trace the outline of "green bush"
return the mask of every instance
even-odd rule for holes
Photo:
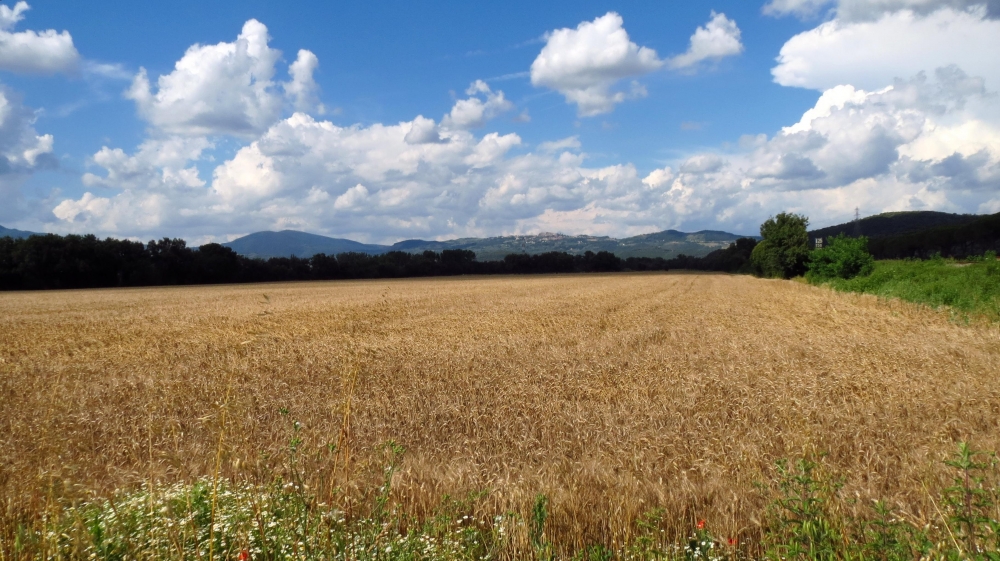
[[[829,239],[826,246],[811,252],[806,276],[811,281],[837,278],[844,279],[849,279],[859,276],[868,276],[874,269],[874,259],[867,249],[868,240],[865,236],[854,238],[841,234]]]

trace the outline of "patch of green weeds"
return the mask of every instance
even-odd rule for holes
[[[417,560],[476,560],[530,558],[538,561],[568,558],[578,561],[642,560],[697,561],[740,561],[754,559],[790,561],[898,561],[918,559],[1000,561],[1000,511],[997,457],[961,444],[944,466],[953,472],[952,483],[932,500],[938,522],[918,526],[879,500],[864,508],[842,495],[843,481],[827,469],[821,457],[779,461],[773,481],[761,487],[772,499],[766,516],[753,541],[717,536],[707,521],[698,519],[687,538],[678,542],[667,539],[664,531],[669,513],[655,507],[636,519],[631,541],[619,547],[594,542],[567,552],[546,535],[552,514],[549,496],[538,494],[529,512],[510,513],[485,520],[476,513],[485,491],[457,498],[445,496],[432,515],[420,520],[399,511],[391,502],[392,482],[404,454],[402,446],[388,442],[382,483],[370,496],[366,515],[352,518],[336,506],[322,502],[293,475],[264,485],[203,479],[187,484],[151,485],[103,499],[60,506],[44,517],[39,530],[20,528],[8,550],[17,559],[214,559],[263,560],[308,559],[404,561]],[[290,464],[303,446],[293,425]]]
[[[828,279],[813,278],[811,282],[828,285],[836,290],[871,294],[887,298],[896,298],[937,308],[945,306],[955,312],[956,319],[969,321],[974,317],[983,317],[991,321],[1000,321],[1000,262],[991,251],[985,256],[960,263],[950,259],[936,258],[925,260],[896,260],[876,261],[871,274],[845,279],[836,278]]]

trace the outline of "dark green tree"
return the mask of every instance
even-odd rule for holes
[[[808,225],[808,218],[803,215],[783,212],[765,221],[760,228],[762,241],[755,246],[751,254],[751,264],[755,275],[772,278],[791,278],[805,273],[809,254]]]

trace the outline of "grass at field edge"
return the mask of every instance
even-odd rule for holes
[[[825,285],[839,291],[870,294],[886,298],[896,298],[936,308],[947,307],[961,319],[968,320],[979,317],[995,322],[1000,320],[1000,261],[995,260],[989,261],[983,260],[962,262],[941,258],[922,261],[918,260],[894,260],[876,261],[873,274],[847,279],[830,279],[817,281],[813,284]]]

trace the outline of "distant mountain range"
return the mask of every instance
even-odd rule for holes
[[[26,238],[32,235],[36,235],[36,232],[31,232],[14,229],[11,229],[0,226],[0,238],[4,237],[21,238]]]
[[[720,231],[703,231],[688,233],[671,230],[620,239],[603,236],[573,236],[551,233],[533,235],[480,238],[463,238],[445,241],[407,240],[390,245],[365,244],[346,239],[333,238],[289,230],[277,232],[259,232],[222,244],[245,256],[265,258],[294,256],[306,258],[321,252],[330,255],[352,251],[371,254],[379,254],[391,251],[418,253],[428,250],[438,252],[448,249],[463,249],[475,252],[478,260],[496,260],[513,253],[539,254],[554,251],[578,254],[588,252],[610,251],[620,257],[658,257],[671,258],[682,254],[701,257],[714,250],[726,247],[740,237],[749,237]]]
[[[335,238],[289,230],[277,232],[257,232],[223,244],[242,255],[261,258],[297,256],[309,257],[318,253],[333,255],[349,252],[380,254],[392,251],[416,253],[449,249],[464,249],[474,251],[478,260],[496,260],[513,253],[537,254],[554,251],[578,254],[589,252],[609,251],[620,257],[657,257],[672,258],[682,254],[694,257],[702,257],[715,250],[724,248],[740,237],[756,237],[709,230],[690,233],[671,230],[619,239],[602,236],[572,236],[550,233],[534,235],[481,238],[463,238],[443,241],[407,240],[390,245],[366,244],[347,239]],[[1000,215],[954,214],[930,211],[909,211],[884,213],[841,224],[809,231],[811,242],[820,237],[827,238],[842,233],[850,236],[863,235],[871,238],[870,249],[880,258],[921,255],[935,250],[947,255],[981,252],[985,249],[1000,247]],[[26,238],[37,233],[0,227],[0,237]]]
[[[715,250],[724,248],[740,237],[754,237],[710,230],[688,233],[671,230],[619,239],[600,236],[573,236],[549,233],[535,235],[480,238],[463,238],[445,241],[407,240],[390,245],[365,244],[346,239],[333,238],[289,230],[279,232],[258,232],[224,244],[242,255],[262,258],[295,256],[308,257],[318,253],[335,254],[352,251],[373,254],[395,251],[418,253],[428,250],[438,252],[447,249],[466,249],[475,252],[478,260],[496,260],[513,253],[537,254],[553,251],[580,254],[590,251],[609,251],[620,257],[657,257],[672,258],[682,254],[700,258]],[[841,224],[813,230],[809,233],[811,242],[817,238],[828,238],[841,233],[851,236],[863,235],[875,239],[909,235],[930,230],[971,225],[983,219],[982,215],[958,214],[930,211],[906,211],[884,213]]]

